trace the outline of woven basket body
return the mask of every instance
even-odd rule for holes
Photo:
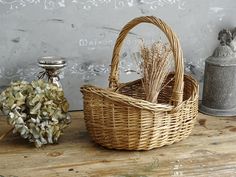
[[[129,22],[122,30],[117,40],[114,48],[111,69],[109,88],[105,89],[87,85],[82,87],[81,90],[84,96],[84,116],[87,129],[93,140],[97,143],[108,148],[114,149],[137,150],[148,150],[177,142],[189,136],[193,128],[198,111],[198,84],[191,76],[184,75],[184,71],[182,51],[180,47],[178,39],[169,26],[159,19],[152,16],[146,16],[137,18]],[[161,29],[166,35],[170,43],[173,53],[175,61],[175,73],[170,74],[167,78],[161,91],[158,98],[158,104],[145,101],[145,93],[143,89],[141,79],[132,82],[119,84],[118,79],[118,75],[119,53],[123,42],[130,29],[140,23],[150,23],[155,25]]]

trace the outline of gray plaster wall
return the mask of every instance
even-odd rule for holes
[[[135,17],[143,15],[153,15],[161,18],[167,22],[179,36],[184,53],[186,71],[192,73],[201,83],[204,64],[204,60],[210,55],[218,44],[217,37],[217,33],[224,27],[234,27],[236,22],[236,0],[131,0],[0,0],[0,87],[4,88],[13,80],[30,80],[34,79],[40,70],[36,64],[39,56],[54,55],[65,57],[68,61],[68,65],[61,75],[63,85],[71,106],[71,110],[75,110],[82,109],[82,100],[80,92],[80,86],[84,84],[92,84],[106,87],[109,72],[109,68],[114,42],[122,26],[130,20]],[[122,81],[132,80],[138,77],[135,73],[137,66],[132,58],[138,55],[140,38],[144,38],[149,43],[153,41],[165,39],[158,29],[149,25],[140,25],[128,37],[121,53],[121,63],[120,68]]]

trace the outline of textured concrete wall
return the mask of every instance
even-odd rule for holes
[[[235,13],[236,5],[235,0],[145,0],[34,0],[0,0],[0,87],[7,86],[11,80],[17,80],[21,79],[32,80],[40,69],[36,66],[36,61],[38,57],[46,55],[56,55],[65,57],[68,61],[68,67],[62,74],[64,88],[71,104],[71,109],[82,109],[82,102],[81,95],[79,90],[80,86],[86,83],[103,86],[107,86],[107,81],[113,45],[118,33],[123,25],[133,18],[142,15],[154,15],[163,19],[170,25],[179,36],[184,52],[186,66],[186,70],[192,72],[201,82],[204,61],[213,51],[217,44],[217,34],[219,30],[225,27],[234,27],[236,22],[236,17]],[[123,48],[121,55],[121,77],[122,81],[132,80],[137,77],[134,72],[137,68],[135,62],[132,63],[130,58],[136,55],[139,49],[140,38],[145,38],[147,42],[158,40],[165,40],[162,34],[155,28],[149,25],[140,25],[129,36]]]

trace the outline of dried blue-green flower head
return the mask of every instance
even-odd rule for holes
[[[24,81],[12,83],[9,88],[3,91],[0,95],[0,108],[7,117],[6,118],[10,125],[14,126],[13,132],[18,133],[23,137],[34,143],[36,147],[40,147],[45,144],[52,144],[57,142],[64,129],[67,127],[70,122],[70,117],[68,113],[69,105],[65,97],[62,89],[51,83],[48,83],[42,80],[37,80],[30,83]]]

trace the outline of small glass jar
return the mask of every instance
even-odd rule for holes
[[[38,76],[39,79],[47,78],[49,82],[56,84],[58,87],[62,87],[62,84],[61,84],[59,75],[62,68],[63,68],[67,65],[65,59],[61,57],[51,56],[46,56],[38,59],[38,65],[44,69],[46,70],[41,72],[40,72]]]

